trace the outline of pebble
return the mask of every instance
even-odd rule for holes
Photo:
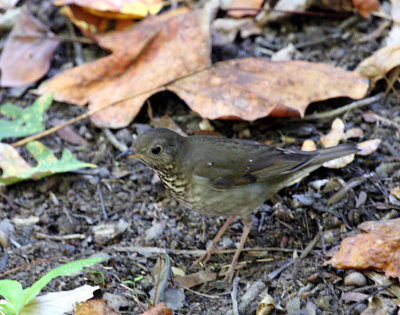
[[[348,286],[354,286],[361,287],[366,285],[367,283],[367,281],[365,277],[362,273],[358,272],[353,272],[349,274],[344,278],[344,284]]]
[[[160,222],[155,223],[152,227],[145,232],[145,240],[151,240],[160,237],[163,233],[167,225],[167,223],[165,220]]]

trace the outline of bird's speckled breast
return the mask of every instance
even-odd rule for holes
[[[188,189],[188,181],[185,177],[182,172],[177,172],[176,167],[172,164],[168,164],[170,165],[165,166],[161,169],[154,169],[158,176],[165,186],[168,191],[178,200],[186,206],[192,208],[190,201],[186,200]]]

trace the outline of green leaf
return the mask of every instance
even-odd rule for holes
[[[0,167],[3,171],[3,173],[0,177],[0,185],[10,185],[24,180],[33,179],[37,180],[53,174],[67,172],[87,167],[93,168],[98,167],[94,164],[79,161],[73,157],[70,151],[66,149],[63,151],[61,159],[57,159],[51,151],[41,143],[37,141],[31,141],[26,146],[27,149],[38,162],[37,166],[31,167],[18,153],[15,148],[7,144],[0,143]]]
[[[60,266],[53,269],[46,274],[37,281],[30,287],[25,289],[23,294],[24,296],[23,305],[25,305],[38,295],[41,290],[52,280],[57,277],[61,276],[70,275],[77,272],[82,270],[85,267],[93,265],[98,263],[108,258],[109,257],[103,256],[98,257],[93,257],[85,259],[74,261]]]
[[[0,106],[0,113],[6,117],[9,117],[11,120],[0,119],[0,141],[5,138],[16,137],[24,137],[41,131],[45,129],[42,123],[43,121],[43,114],[49,107],[52,104],[54,92],[40,97],[30,107],[23,109],[9,103]]]
[[[6,314],[14,314],[18,313],[19,307],[22,303],[24,297],[22,285],[17,281],[11,280],[5,279],[7,280],[0,280],[0,296],[7,300],[7,303],[0,305],[1,308],[3,308]]]

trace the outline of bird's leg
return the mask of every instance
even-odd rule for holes
[[[252,226],[252,221],[250,217],[246,218],[243,218],[242,221],[244,225],[243,233],[242,234],[239,245],[232,260],[231,264],[225,275],[224,281],[227,282],[231,283],[234,275],[237,262],[244,245]]]
[[[211,244],[207,249],[205,253],[196,260],[193,264],[194,265],[201,263],[199,262],[205,263],[210,259],[211,255],[214,251],[215,247],[219,240],[227,229],[231,224],[235,217],[236,216],[230,216],[224,224],[220,229],[214,238]]]

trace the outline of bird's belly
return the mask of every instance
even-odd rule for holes
[[[185,198],[181,199],[182,203],[199,212],[209,215],[219,215],[228,216],[232,215],[241,216],[247,216],[265,201],[271,197],[268,191],[267,183],[256,183],[227,188],[229,189],[220,190],[213,188],[210,184],[208,179],[197,176],[193,176],[191,185],[188,185],[192,188],[187,191]]]

